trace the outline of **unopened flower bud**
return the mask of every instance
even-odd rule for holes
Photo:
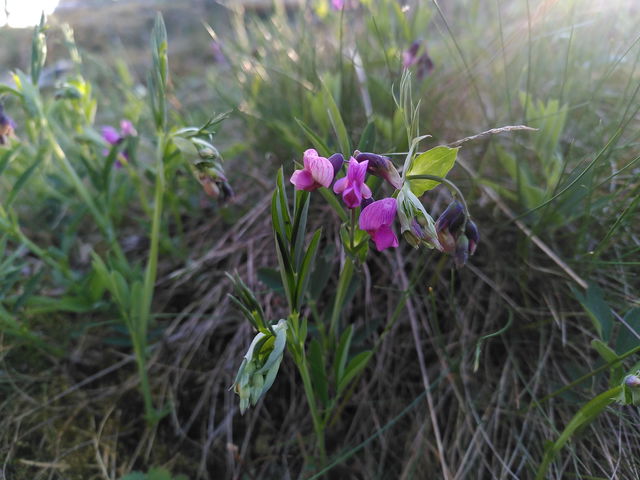
[[[634,388],[640,387],[640,377],[639,377],[635,375],[627,375],[624,379],[624,381],[625,385],[629,387]]]
[[[409,47],[408,49],[404,51],[402,55],[403,59],[403,68],[407,69],[408,68],[413,65],[417,62],[417,55],[419,50],[421,46],[421,40],[415,40]]]
[[[445,230],[447,230],[453,234],[455,234],[458,228],[461,226],[464,219],[464,209],[461,203],[454,200],[440,216],[436,222],[436,231],[439,233]]]
[[[469,241],[469,256],[473,255],[475,252],[480,239],[479,231],[476,224],[472,221],[468,219],[465,229],[465,234]]]
[[[243,414],[250,404],[255,405],[261,396],[265,394],[273,384],[283,357],[284,349],[286,345],[286,335],[287,325],[286,320],[282,319],[272,329],[273,333],[260,332],[254,338],[241,364],[232,387],[234,391],[240,398],[240,410]]]
[[[206,147],[199,149],[198,154],[201,159],[209,160],[214,159],[219,159],[220,155],[218,151],[215,147],[211,146],[207,147]]]
[[[469,253],[469,241],[466,235],[462,234],[457,239],[455,248],[454,261],[457,268],[463,267],[466,263],[468,259]]]
[[[355,158],[358,162],[368,161],[368,166],[367,171],[371,174],[382,178],[391,184],[394,188],[399,189],[402,187],[402,180],[398,172],[388,157],[382,156],[377,154],[364,152],[362,153],[356,151]]]
[[[329,157],[328,158],[329,162],[332,164],[334,176],[337,174],[342,167],[344,162],[344,158],[342,154],[340,153],[335,153]]]

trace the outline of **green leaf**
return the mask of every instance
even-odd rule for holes
[[[295,193],[296,205],[294,213],[294,220],[291,237],[291,243],[293,247],[292,255],[296,271],[299,271],[304,251],[304,242],[310,198],[309,192],[303,191],[298,191]]]
[[[338,108],[330,91],[324,82],[322,82],[322,89],[328,116],[338,139],[341,151],[346,158],[349,158],[351,151],[350,141],[348,135],[344,122]]]
[[[273,291],[280,294],[284,289],[280,275],[277,271],[271,268],[265,268],[259,268],[257,272],[258,279]]]
[[[405,175],[407,177],[411,175],[433,175],[441,177],[445,177],[453,166],[456,160],[459,148],[451,148],[444,146],[438,146],[423,153],[414,158],[408,170]],[[440,182],[433,180],[410,180],[411,191],[419,197],[427,191],[436,187]]]
[[[19,192],[31,176],[36,170],[42,161],[44,157],[42,150],[38,151],[38,155],[30,167],[25,170],[14,184],[12,189],[5,203],[5,207],[9,207],[13,202]]]
[[[570,439],[577,430],[587,425],[597,417],[607,406],[616,401],[622,390],[622,386],[617,386],[595,397],[581,408],[567,425],[556,441],[550,444],[546,449],[545,454],[539,468],[536,476],[536,480],[541,480],[545,479],[548,468],[556,455]]]
[[[596,284],[590,283],[585,295],[574,289],[574,293],[588,315],[601,339],[606,342],[609,340],[613,324],[612,319],[612,314],[610,308],[604,299],[604,293]]]
[[[310,277],[321,235],[321,228],[315,232],[315,233],[308,247],[300,269],[298,273],[295,304],[297,311],[300,311],[308,286]]]
[[[610,370],[610,387],[617,385],[622,381],[623,372],[621,363],[617,361],[619,357],[610,347],[600,340],[594,339],[591,343],[594,348],[600,355],[606,363],[611,363],[613,364]]]
[[[615,350],[617,354],[621,355],[639,346],[640,345],[640,341],[623,325],[618,333]],[[637,333],[640,334],[640,308],[636,307],[628,311],[624,318],[625,322]]]
[[[360,353],[350,360],[344,371],[343,376],[338,380],[337,394],[339,395],[348,385],[367,365],[372,355],[372,351],[365,351]]]
[[[120,478],[122,479],[119,480],[148,480],[146,475],[142,472],[134,471]]]
[[[363,131],[360,139],[358,145],[357,149],[362,152],[374,151],[375,147],[376,134],[375,123],[372,121],[367,124],[367,125]]]
[[[327,157],[331,154],[329,148],[325,142],[306,124],[301,120],[295,117],[295,120],[301,128],[307,138],[312,144],[317,151],[320,156]]]
[[[315,391],[324,406],[329,402],[328,388],[328,382],[324,364],[324,358],[320,342],[315,338],[311,343],[308,355],[311,373],[311,378],[313,385]]]

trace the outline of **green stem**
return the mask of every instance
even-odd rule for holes
[[[426,174],[422,174],[420,175],[410,175],[405,178],[408,180],[420,180],[424,179],[437,181],[443,183],[460,202],[462,203],[465,215],[464,222],[462,226],[463,231],[466,223],[466,222],[469,217],[469,210],[466,202],[464,197],[462,193],[455,184],[446,178],[434,175]]]
[[[303,381],[304,390],[312,417],[317,446],[320,457],[322,468],[326,463],[326,454],[324,428],[324,424],[322,421],[321,416],[318,410],[309,370],[306,359],[306,353],[303,345],[301,345],[299,358],[295,358],[295,362]]]
[[[352,253],[353,253],[355,245],[354,244],[355,229],[356,223],[356,211],[355,209],[351,209],[351,214],[350,231],[349,235],[350,239],[350,249]]]
[[[158,142],[156,154],[156,177],[154,203],[150,241],[150,249],[145,272],[139,317],[131,319],[134,324],[130,326],[139,372],[147,420],[151,424],[155,423],[158,417],[153,405],[146,366],[146,350],[147,334],[150,317],[151,306],[157,274],[160,234],[165,187],[164,156],[166,141],[165,135],[161,132],[158,136]]]
[[[351,257],[347,256],[343,267],[340,273],[339,279],[336,291],[336,295],[331,316],[329,334],[329,338],[334,338],[336,331],[338,322],[346,296],[349,285],[353,275],[353,262]]]

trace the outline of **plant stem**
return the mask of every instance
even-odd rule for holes
[[[318,410],[309,370],[306,359],[306,353],[303,345],[301,345],[299,358],[295,358],[295,362],[303,381],[304,389],[312,418],[318,451],[320,456],[321,466],[326,465],[326,454],[324,430],[324,423],[322,422],[320,414]]]
[[[336,334],[336,330],[341,311],[346,297],[347,292],[353,273],[353,262],[351,257],[347,256],[339,277],[330,323],[329,338],[333,338]]]
[[[147,420],[151,425],[157,421],[156,411],[153,406],[146,367],[146,347],[147,333],[154,290],[157,273],[157,269],[160,234],[165,186],[164,159],[165,146],[166,146],[164,133],[159,133],[156,155],[156,179],[154,204],[150,242],[150,249],[145,272],[139,318],[132,318],[133,325],[131,333],[135,349],[145,406]]]
[[[446,178],[434,175],[426,174],[422,174],[418,175],[411,175],[407,176],[407,180],[419,180],[424,179],[437,181],[443,183],[461,203],[462,203],[465,215],[464,218],[464,222],[462,227],[463,232],[466,224],[467,219],[469,219],[469,210],[466,202],[464,197],[462,193],[455,184]]]

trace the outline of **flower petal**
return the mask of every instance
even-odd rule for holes
[[[309,157],[308,164],[309,165],[308,169],[316,182],[325,187],[329,187],[334,177],[334,173],[333,166],[326,157],[314,156],[316,157]]]
[[[290,182],[294,185],[297,190],[306,190],[308,191],[315,190],[316,184],[310,172],[306,170],[295,170],[290,178]]]
[[[343,200],[347,206],[347,207],[351,209],[356,208],[361,205],[362,199],[362,195],[360,189],[356,183],[344,190],[343,196]]]
[[[396,214],[397,208],[397,203],[395,198],[385,198],[372,203],[363,209],[360,215],[359,222],[360,229],[368,231],[377,230],[384,225],[389,226],[392,224]]]
[[[366,183],[363,183],[361,187],[362,197],[365,198],[371,198],[372,194],[371,190]]]
[[[381,251],[387,248],[394,247],[398,247],[399,244],[396,236],[389,226],[384,225],[379,229],[372,234],[372,238],[375,243],[377,250]]]
[[[346,177],[342,177],[344,178],[339,179],[334,183],[333,190],[336,194],[338,194],[342,193],[345,189],[347,185],[347,181]]]
[[[306,170],[310,170],[310,163],[309,163],[312,158],[314,158],[318,157],[318,152],[314,149],[307,149],[303,154],[303,159],[304,169]]]

